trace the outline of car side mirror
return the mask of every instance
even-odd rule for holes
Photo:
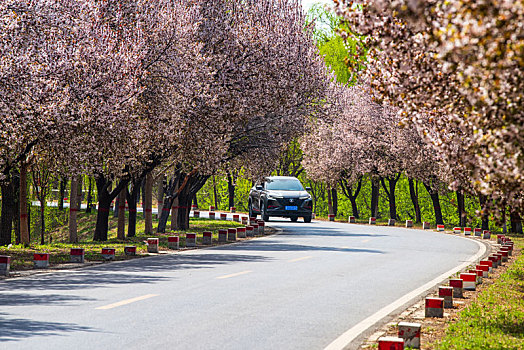
[[[306,189],[305,187],[306,191],[309,191],[307,192],[311,191],[311,187],[306,187]]]
[[[264,189],[263,188],[261,185],[257,185],[256,188],[256,190],[260,191]]]

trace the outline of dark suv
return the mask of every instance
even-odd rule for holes
[[[304,189],[301,183],[296,177],[275,176],[273,177],[267,177],[263,183],[252,188],[249,195],[249,201],[248,205],[250,218],[260,214],[264,221],[269,221],[270,216],[285,217],[290,218],[293,222],[297,221],[299,217],[303,217],[305,223],[310,223],[312,216],[312,200],[308,192],[310,188]]]

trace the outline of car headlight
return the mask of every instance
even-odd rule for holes
[[[298,198],[303,199],[311,199],[311,195],[308,194],[308,195],[301,196]]]
[[[267,199],[270,200],[276,200],[280,198],[284,198],[282,197],[281,197],[273,195],[267,195]]]

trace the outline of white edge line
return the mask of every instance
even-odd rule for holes
[[[479,246],[480,250],[466,262],[442,274],[418,288],[409,293],[386,306],[357,324],[345,332],[326,347],[324,350],[335,350],[344,349],[351,342],[366,330],[398,308],[407,303],[420,294],[432,288],[432,287],[448,277],[468,266],[482,257],[487,250],[486,246],[478,241],[474,240]]]

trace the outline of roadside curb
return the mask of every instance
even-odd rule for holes
[[[263,239],[270,236],[281,234],[284,230],[279,228],[266,226],[266,228],[270,228],[276,232],[266,233],[262,236],[258,236],[251,238],[243,239],[239,241],[221,244],[217,244],[210,246],[204,245],[200,245],[196,247],[184,248],[177,250],[162,250],[158,253],[146,253],[143,255],[137,255],[136,257],[129,259],[114,261],[86,261],[83,263],[66,263],[60,264],[44,269],[38,269],[11,271],[9,276],[0,275],[0,282],[28,278],[35,276],[42,276],[59,273],[64,273],[76,271],[88,268],[98,267],[125,263],[138,260],[156,258],[160,256],[181,255],[192,254],[204,250],[211,250],[234,245],[243,244],[250,241]]]

